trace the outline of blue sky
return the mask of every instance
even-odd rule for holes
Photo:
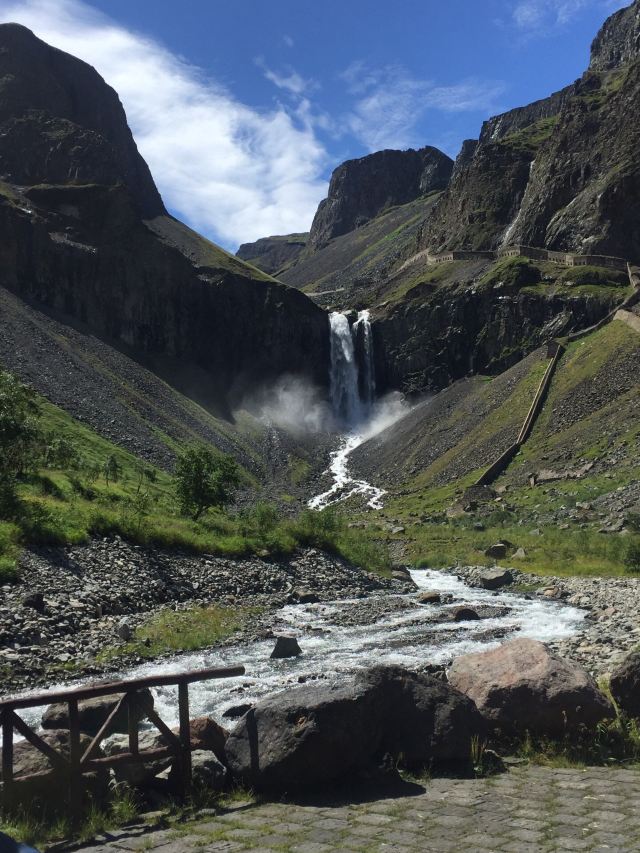
[[[476,137],[485,117],[545,96],[577,78],[587,66],[590,41],[609,13],[628,4],[617,0],[448,0],[321,0],[111,0],[0,0],[0,21],[21,21],[47,41],[92,63],[119,92],[139,146],[171,211],[228,249],[261,236],[308,229],[318,201],[325,196],[330,173],[341,161],[387,147],[402,148],[434,144],[454,158],[463,139]]]

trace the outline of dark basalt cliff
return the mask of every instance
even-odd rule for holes
[[[636,1],[632,5],[616,12],[607,20],[592,43],[590,69],[594,71],[605,71],[613,69],[633,61],[640,55],[640,4]]]
[[[327,198],[320,203],[312,224],[309,240],[311,249],[320,249],[333,238],[350,232],[391,207],[404,204],[447,186],[453,166],[452,160],[436,148],[426,147],[416,151],[412,149],[406,151],[384,150],[359,159],[347,161],[335,169],[332,175]]]
[[[422,232],[421,247],[436,250],[447,248],[494,248],[503,243],[524,243],[557,249],[609,254],[635,258],[640,256],[639,200],[640,196],[640,166],[636,157],[640,146],[640,124],[634,118],[640,106],[640,0],[610,17],[593,43],[591,65],[580,80],[546,99],[490,119],[484,124],[477,146],[466,145],[458,158],[451,183]]]
[[[90,328],[95,334],[124,348],[181,387],[225,408],[253,385],[290,371],[292,365],[318,383],[325,384],[328,367],[327,315],[301,293],[248,266],[167,215],[146,164],[138,153],[116,93],[85,63],[45,44],[22,26],[0,25],[0,258],[0,285],[29,301]]]
[[[263,237],[254,242],[240,245],[236,253],[237,257],[257,267],[270,275],[276,275],[282,270],[287,268],[298,259],[307,245],[309,234],[305,233]]]

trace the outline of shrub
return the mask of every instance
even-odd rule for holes
[[[625,567],[628,572],[640,572],[640,540],[634,538],[627,546],[624,558],[624,563]]]
[[[194,446],[187,449],[177,460],[175,475],[175,488],[182,512],[196,520],[210,507],[224,507],[233,501],[234,493],[240,482],[240,469],[232,457],[215,453],[205,446]]]
[[[0,517],[10,518],[16,515],[18,505],[16,489],[18,478],[36,468],[42,444],[42,436],[38,426],[40,411],[37,404],[34,391],[21,383],[11,374],[0,371]]]

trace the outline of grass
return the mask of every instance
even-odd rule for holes
[[[210,647],[231,636],[241,629],[261,612],[260,608],[252,607],[227,607],[219,605],[195,607],[180,611],[164,610],[154,615],[145,623],[136,629],[134,639],[123,645],[104,649],[98,656],[98,661],[103,663],[118,657],[132,655],[152,659],[168,654],[185,651],[195,651]]]
[[[482,532],[465,525],[465,519],[462,523],[450,522],[446,524],[422,524],[407,530],[406,535],[410,540],[407,552],[418,567],[440,568],[455,565],[501,565],[505,567],[514,567],[540,575],[589,576],[609,575],[620,576],[625,574],[626,543],[623,538],[598,533],[594,530],[558,530],[556,526],[528,527],[515,524],[495,524],[486,526]],[[506,539],[515,546],[504,559],[496,560],[485,556],[484,551],[494,543]],[[516,547],[524,547],[526,558],[514,560],[512,555]],[[540,535],[531,534],[530,529],[540,529]]]
[[[559,116],[553,116],[541,119],[516,132],[509,134],[500,140],[500,144],[504,145],[525,153],[535,154],[539,147],[550,138],[559,120]]]
[[[33,811],[18,810],[11,814],[4,814],[0,822],[0,830],[16,840],[31,845],[46,845],[73,838],[78,841],[87,842],[99,834],[131,824],[142,813],[139,799],[129,790],[120,788],[111,794],[107,802],[100,805],[89,803],[80,822],[75,826],[67,813],[53,811],[37,814]]]
[[[241,511],[212,509],[196,521],[179,513],[171,474],[143,461],[100,436],[62,410],[41,399],[40,428],[47,434],[68,442],[77,454],[76,460],[64,468],[42,465],[38,471],[24,478],[19,487],[20,508],[14,521],[0,520],[0,583],[15,580],[17,561],[24,545],[72,545],[86,542],[94,536],[118,535],[135,544],[229,557],[289,555],[302,545],[321,547],[374,571],[387,571],[388,559],[368,542],[359,542],[357,533],[334,513],[304,513],[298,518],[283,518],[273,507],[260,503]],[[309,470],[306,460],[292,458],[291,480],[301,482]],[[117,481],[106,481],[103,468],[111,456],[115,459],[120,472]],[[244,485],[249,490],[253,484],[253,479],[244,471]]]

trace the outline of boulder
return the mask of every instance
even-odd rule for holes
[[[171,766],[174,757],[168,756],[150,761],[139,760],[130,764],[113,766],[113,772],[117,782],[124,782],[136,787],[144,786],[160,773]],[[102,746],[105,755],[110,756],[117,755],[129,752],[129,736],[124,734],[114,734],[104,740]],[[139,751],[157,749],[166,745],[164,737],[157,731],[139,732]]]
[[[628,717],[640,718],[640,651],[633,651],[622,662],[611,674],[610,683],[611,694],[619,707]]]
[[[469,621],[475,621],[481,618],[479,614],[472,608],[465,606],[459,606],[452,609],[452,620],[456,622]]]
[[[123,694],[113,694],[80,701],[78,705],[79,722],[81,731],[91,735],[95,735],[109,715]],[[68,715],[68,707],[66,703],[49,705],[42,717],[42,725],[44,729],[68,729],[69,724]],[[138,691],[138,700],[136,708],[136,714],[138,721],[145,719],[148,711],[153,709],[154,701],[150,689],[145,689]],[[112,722],[110,733],[128,733],[128,707],[122,707]]]
[[[196,750],[191,754],[192,774],[192,783],[195,790],[222,791],[228,786],[229,776],[227,769],[216,757],[213,753],[207,750]],[[169,785],[176,790],[180,790],[181,781],[179,764],[174,763],[168,777]]]
[[[68,806],[68,778],[64,768],[53,767],[45,755],[25,740],[13,744],[13,762],[14,780],[11,806],[28,808],[30,814],[39,814],[41,809],[56,809]],[[109,771],[105,768],[97,772],[84,775],[86,790],[97,800],[105,796],[108,788]],[[47,744],[64,757],[69,757],[69,732],[65,730],[50,730],[39,735]],[[92,741],[88,735],[82,734],[80,738],[80,748],[82,753]],[[43,774],[33,779],[19,779],[34,774]],[[99,748],[96,753],[96,757],[100,757],[102,753]],[[0,767],[1,763],[2,750],[0,750]]]
[[[227,730],[210,717],[204,716],[190,720],[190,740],[192,750],[213,752],[220,762],[225,763],[225,744],[229,734]],[[179,728],[173,730],[175,734],[179,734]]]
[[[319,596],[315,593],[311,591],[307,590],[301,590],[299,591],[294,591],[293,595],[294,595],[298,603],[303,604],[307,604],[318,603],[320,600]]]
[[[133,629],[129,620],[124,619],[119,622],[116,630],[118,637],[124,641],[127,642],[131,640],[133,636]]]
[[[430,604],[439,604],[441,601],[441,594],[436,591],[425,591],[417,596],[417,603],[426,605]]]
[[[24,597],[22,601],[22,607],[32,609],[41,614],[44,614],[45,608],[45,602],[43,593],[39,592],[34,592]]]
[[[418,675],[396,667],[373,667],[338,685],[305,686],[286,691],[258,702],[240,721],[227,739],[226,752],[229,769],[235,779],[258,790],[269,791],[291,791],[322,784],[366,769],[387,753],[402,759],[408,766],[469,761],[471,738],[482,730],[483,723],[472,702],[445,683],[426,675]]]
[[[478,572],[477,577],[477,585],[483,589],[494,590],[509,585],[513,583],[513,577],[510,571],[505,569],[486,569]]]
[[[510,733],[524,733],[557,736],[582,724],[593,728],[600,720],[614,715],[613,706],[599,690],[595,681],[587,671],[575,663],[563,660],[551,653],[542,642],[524,638],[511,641],[491,651],[465,655],[455,659],[448,675],[450,684],[472,699],[489,724]]]
[[[301,654],[301,650],[297,640],[294,636],[288,635],[281,635],[276,638],[276,644],[270,656],[273,659],[281,659],[295,657]]]
[[[507,544],[503,542],[498,542],[488,547],[485,551],[485,555],[494,558],[503,558],[507,556],[508,548]]]
[[[241,704],[232,706],[228,708],[223,712],[222,716],[223,718],[234,719],[244,716],[253,706],[251,703]]]

